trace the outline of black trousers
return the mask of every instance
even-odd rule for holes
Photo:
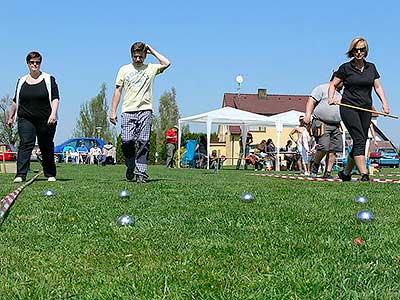
[[[239,159],[237,161],[236,169],[238,170],[240,168],[241,164],[241,161],[243,157],[245,162],[244,169],[247,170],[248,168],[248,160],[244,159],[249,155],[250,151],[250,147],[247,145],[246,144],[245,149],[244,153],[242,148],[240,148]]]
[[[18,118],[18,132],[20,139],[17,158],[17,177],[26,178],[30,163],[30,157],[35,144],[36,136],[37,138],[42,157],[42,164],[45,177],[56,177],[56,167],[54,159],[54,138],[56,130],[56,124],[52,125],[48,125],[46,120],[30,120],[23,118]]]
[[[175,155],[177,150],[177,146],[176,144],[168,143],[166,145],[167,152],[167,156],[166,165],[168,167],[175,167]]]
[[[366,142],[368,137],[368,132],[371,121],[371,113],[341,106],[340,107],[340,112],[341,118],[351,137],[353,141],[353,145],[352,149],[350,153],[350,157],[365,155]]]

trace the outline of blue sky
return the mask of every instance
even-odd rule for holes
[[[0,96],[13,95],[17,78],[26,73],[25,55],[32,50],[40,51],[44,57],[42,69],[54,75],[58,82],[61,96],[60,119],[55,142],[60,142],[70,137],[82,104],[97,94],[103,81],[107,86],[108,98],[110,105],[116,75],[120,66],[130,62],[130,45],[137,40],[147,42],[172,61],[172,66],[163,74],[156,79],[154,92],[156,108],[160,96],[165,90],[175,87],[177,91],[177,100],[182,117],[221,107],[223,92],[236,92],[235,76],[240,73],[246,78],[241,88],[242,93],[256,93],[258,88],[267,88],[270,94],[309,94],[315,86],[329,79],[331,71],[347,60],[345,54],[351,40],[358,35],[366,37],[371,48],[368,60],[376,64],[393,114],[400,115],[398,72],[400,65],[397,55],[400,51],[398,35],[400,4],[396,1],[300,1],[201,1],[193,3],[186,1],[71,1],[6,1],[1,5],[0,18],[0,31],[2,66],[0,70]],[[400,121],[386,118],[379,118],[378,124],[396,143],[400,145]],[[380,101],[374,96],[377,107],[381,109]],[[153,57],[148,62],[155,62]]]

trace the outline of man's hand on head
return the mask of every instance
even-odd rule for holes
[[[146,44],[145,48],[145,52],[148,54],[153,54],[152,49],[150,45]]]

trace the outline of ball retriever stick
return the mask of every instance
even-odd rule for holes
[[[399,119],[399,116],[388,114],[382,112],[374,111],[376,110],[367,109],[351,105],[342,103],[340,102],[335,102],[336,105],[338,105],[355,109],[369,112],[384,116],[392,118]]]
[[[28,181],[13,192],[6,196],[4,198],[0,200],[0,225],[2,224],[6,215],[10,208],[17,198],[24,188],[29,185],[36,180],[36,178],[42,174],[44,172],[40,172],[33,177]]]

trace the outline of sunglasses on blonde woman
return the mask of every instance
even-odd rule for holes
[[[366,52],[366,48],[364,47],[362,48],[355,48],[353,49],[354,53],[359,53],[357,52],[365,53]]]

